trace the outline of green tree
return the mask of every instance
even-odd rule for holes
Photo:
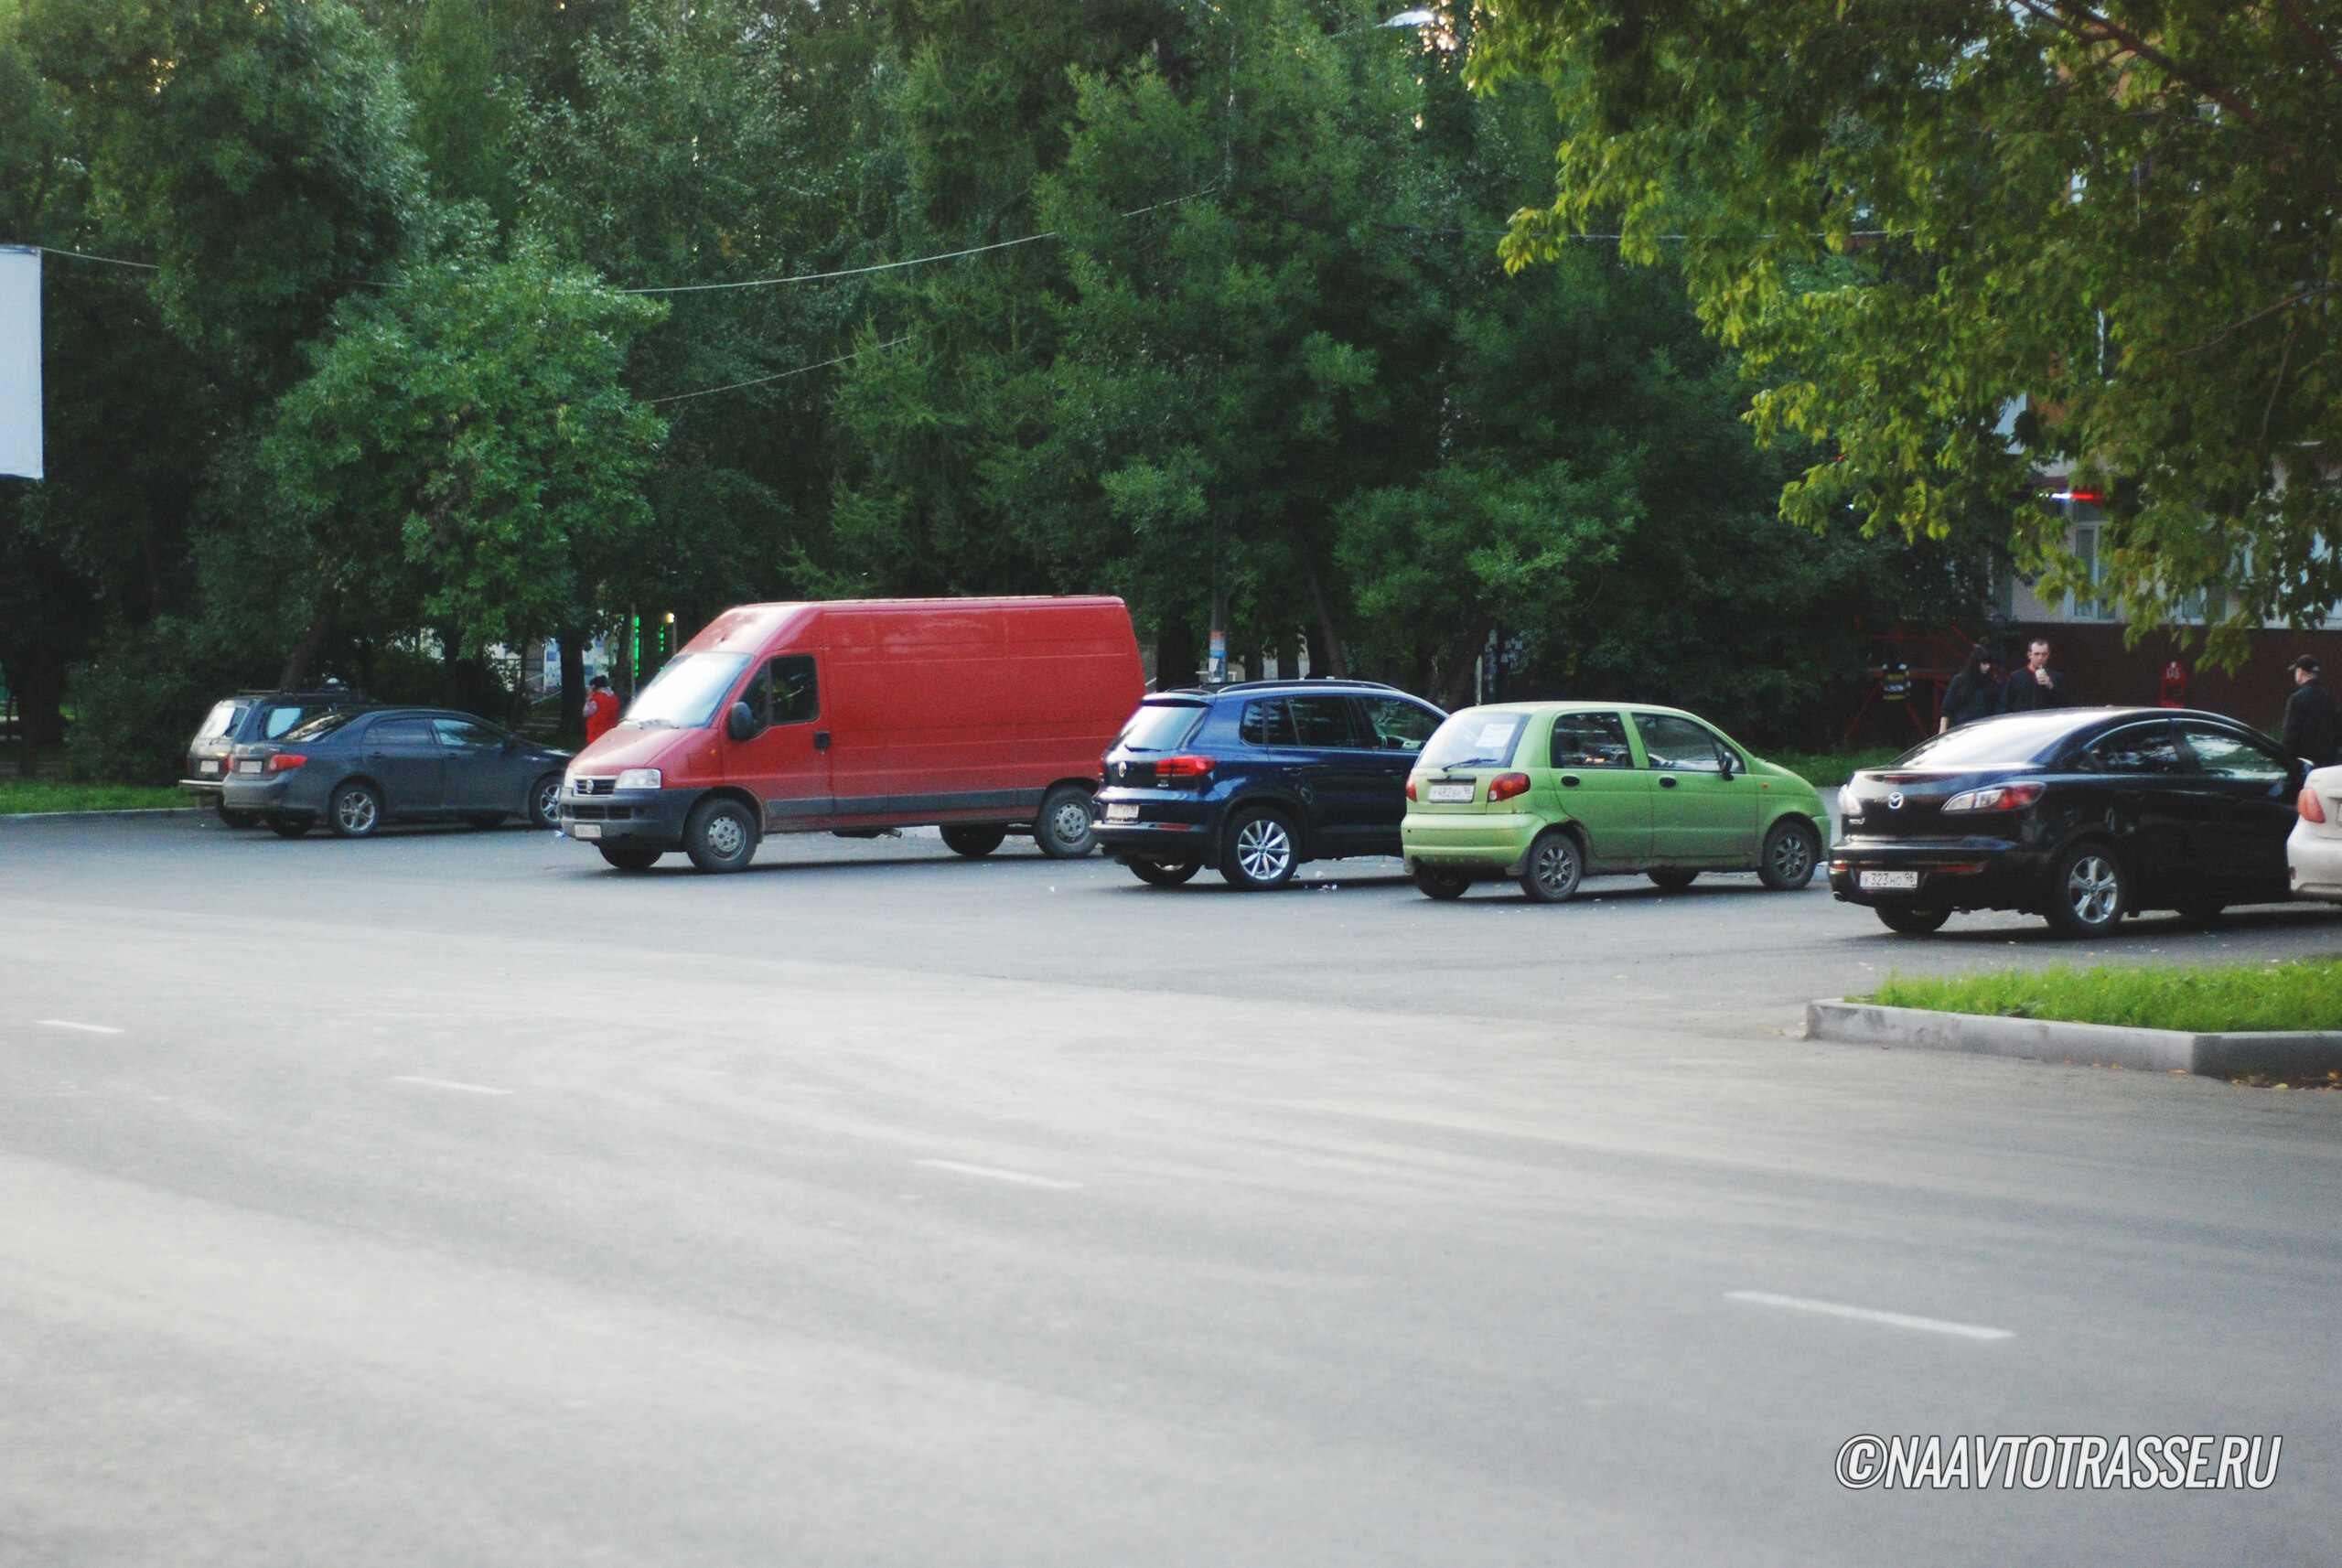
[[[524,247],[508,263],[461,254],[408,270],[393,289],[344,305],[309,376],[279,401],[253,455],[252,473],[265,499],[266,553],[285,564],[288,592],[312,611],[303,647],[314,650],[343,607],[361,602],[369,614],[438,630],[453,685],[460,659],[572,624],[593,575],[614,568],[650,521],[641,488],[665,429],[622,381],[629,338],[659,319],[662,308],[556,265],[542,249]],[[384,604],[402,583],[415,596],[410,604]]]
[[[2017,548],[2053,565],[2052,591],[2073,572],[2055,516],[2022,499],[2036,467],[2070,464],[2077,479],[2111,491],[2111,594],[2141,632],[2207,591],[2228,608],[2213,647],[2240,657],[2242,628],[2276,615],[2314,625],[2342,595],[2341,491],[2327,481],[2342,400],[2336,313],[2342,22],[2330,2],[2233,5],[2220,0],[2016,0],[2012,5],[1861,5],[1800,0],[1754,7],[1715,0],[1500,0],[1476,44],[1482,85],[1529,76],[1550,87],[1563,119],[1558,198],[1519,219],[1506,252],[1516,266],[1552,258],[1580,231],[1617,224],[1630,257],[1675,257],[1703,317],[1763,385],[1752,412],[1760,433],[1812,441],[1811,465],[1783,491],[1786,514],[1810,525],[1846,512],[1911,538],[1944,537],[1966,510],[2014,507]]]

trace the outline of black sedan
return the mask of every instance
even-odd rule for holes
[[[391,708],[328,713],[271,741],[237,745],[224,787],[223,810],[262,816],[280,834],[295,838],[321,821],[337,836],[361,839],[395,820],[460,820],[486,829],[519,814],[538,827],[553,827],[567,754],[536,746],[471,714],[442,710]]]
[[[2291,898],[2285,848],[2306,766],[2247,725],[2213,714],[2165,709],[2072,709],[2005,715],[1953,730],[1922,744],[1887,768],[1860,772],[1841,792],[1842,835],[1831,853],[1830,883],[1838,899],[1870,906],[1892,930],[1917,935],[1936,931],[1953,911],[1993,908],[2039,914],[2068,935],[2092,936],[2111,930],[2125,915],[2158,908],[2208,921],[2229,905],[2283,902]]]

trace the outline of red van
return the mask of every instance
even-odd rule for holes
[[[765,833],[828,831],[853,836],[906,825],[940,825],[951,848],[971,857],[991,853],[1010,832],[1032,833],[1044,854],[1062,859],[1091,850],[1090,799],[1101,779],[1101,757],[1145,692],[1141,660],[1128,609],[1118,597],[1059,597],[761,604],[733,607],[708,625],[639,692],[618,724],[570,762],[560,799],[560,826],[622,871],[646,870],[664,853],[682,849],[702,871],[742,870]]]

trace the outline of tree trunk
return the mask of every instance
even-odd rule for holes
[[[582,734],[584,727],[584,706],[586,684],[586,639],[582,628],[565,625],[556,633],[561,660],[558,733],[564,736]]]
[[[62,663],[46,648],[37,643],[20,650],[20,657],[6,667],[7,682],[16,703],[18,771],[26,778],[38,777],[44,748],[62,746],[64,730],[61,708],[64,683]]]
[[[459,628],[452,624],[433,628],[442,645],[443,671],[442,705],[452,708],[463,708],[463,682],[459,658],[460,639]]]
[[[1451,712],[1472,704],[1477,695],[1474,690],[1475,663],[1484,650],[1493,624],[1483,618],[1464,628],[1452,637],[1438,661],[1439,702]]]
[[[1347,680],[1349,672],[1343,647],[1335,627],[1318,570],[1305,552],[1303,555],[1303,565],[1316,620],[1320,646],[1312,649],[1312,673]]]
[[[1166,612],[1158,623],[1155,687],[1158,691],[1190,686],[1195,682],[1198,661],[1197,646],[1194,627],[1184,616]]]
[[[281,673],[278,689],[288,692],[300,690],[306,680],[325,640],[330,633],[338,614],[338,594],[331,589],[320,596],[309,620],[294,645]]]

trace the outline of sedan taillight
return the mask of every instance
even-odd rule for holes
[[[270,757],[268,760],[268,770],[273,773],[288,771],[304,766],[307,760],[306,755],[285,752],[280,752]]]
[[[1942,809],[1945,813],[2020,810],[2032,804],[2040,798],[2045,787],[2040,782],[2024,782],[1969,791],[1955,795],[1946,801]]]
[[[2322,824],[2328,821],[2322,804],[2314,788],[2305,788],[2301,790],[2297,801],[2297,809],[2300,817],[2306,822]]]
[[[1531,779],[1525,773],[1516,772],[1502,774],[1490,780],[1486,798],[1490,804],[1528,793],[1531,787]]]

